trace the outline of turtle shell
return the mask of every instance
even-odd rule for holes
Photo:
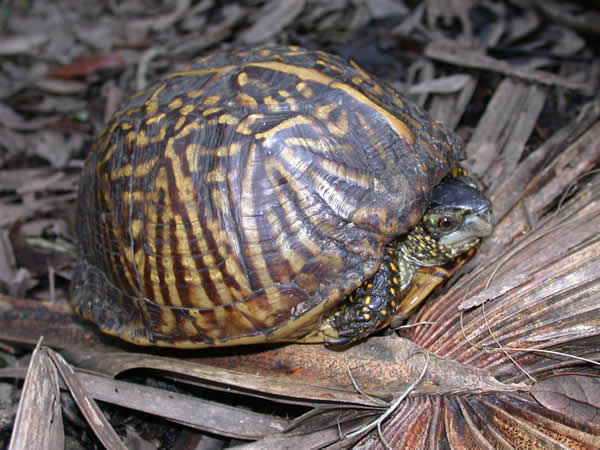
[[[265,47],[247,50],[220,52],[198,60],[130,98],[100,133],[87,159],[80,184],[77,231],[79,251],[70,293],[75,310],[107,332],[137,344],[191,347],[297,340],[315,328],[341,301],[379,268],[384,245],[417,223],[426,209],[433,188],[463,158],[462,149],[453,134],[440,127],[401,94],[352,63],[325,53],[293,47]]]

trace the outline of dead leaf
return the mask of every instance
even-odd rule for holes
[[[371,16],[375,19],[388,19],[392,16],[396,16],[401,17],[405,16],[409,13],[409,9],[401,2],[399,2],[392,0],[367,0],[366,3],[369,9]]]
[[[218,42],[227,38],[230,34],[235,26],[239,24],[247,15],[247,10],[236,4],[230,4],[223,7],[222,12],[224,20],[216,24],[211,24],[205,27],[202,39],[198,39],[195,33],[188,38],[180,40],[173,47],[172,53],[177,54],[194,54],[203,50]]]
[[[492,184],[489,179],[502,180],[502,174],[491,175],[490,168],[496,160],[501,165],[503,171],[506,163],[506,173],[511,173],[520,159],[519,155],[523,152],[526,142],[534,127],[546,97],[545,93],[537,85],[507,78],[500,84],[486,108],[485,112],[465,150],[468,157],[469,168],[476,174],[480,176],[485,175],[483,181]],[[494,146],[494,150],[490,152],[490,146]]]
[[[107,449],[119,449],[126,450],[125,446],[103,414],[96,403],[79,380],[72,367],[58,354],[51,349],[45,349],[48,355],[56,367],[73,398],[77,404],[81,412],[86,419],[88,423],[92,425],[92,429],[97,437]]]
[[[0,55],[10,55],[28,53],[33,51],[48,41],[49,37],[48,33],[38,33],[40,34],[35,34],[20,36],[13,36],[0,38]]]
[[[22,231],[20,227],[15,227],[11,234],[11,238],[16,259],[21,268],[27,267],[30,275],[36,277],[43,276],[47,276],[48,272],[50,268],[57,269],[65,268],[70,263],[72,259],[70,255],[55,250],[57,249],[46,249],[31,245],[29,241]],[[22,295],[26,294],[23,291]]]
[[[39,88],[50,93],[64,95],[69,95],[81,93],[86,91],[88,87],[87,84],[82,82],[73,80],[51,79],[44,79],[35,80],[34,85]]]
[[[23,388],[9,446],[8,449],[59,449],[64,448],[64,433],[57,371],[45,350],[40,345],[41,339],[32,355]]]
[[[172,12],[163,15],[159,15],[146,19],[142,19],[131,21],[128,26],[138,35],[145,35],[149,30],[161,31],[172,26],[180,19],[184,16],[189,9],[191,4],[190,0],[177,0]]]
[[[574,82],[549,72],[536,70],[529,70],[518,67],[501,60],[488,56],[480,50],[473,50],[460,47],[452,43],[439,41],[430,43],[426,48],[425,52],[426,56],[434,59],[461,66],[466,67],[488,70],[530,81],[534,81],[546,85],[556,86],[588,92],[590,88],[590,84]]]
[[[71,156],[74,149],[72,145],[73,143],[78,144],[78,142],[68,141],[63,134],[53,130],[42,130],[37,134],[35,139],[33,142],[33,153],[41,157],[50,163],[54,167],[64,167]]]
[[[190,427],[242,439],[255,439],[271,434],[283,431],[287,425],[287,421],[283,419],[278,419],[268,415],[255,413],[250,411],[217,403],[170,391],[117,380],[108,379],[100,376],[79,372],[76,376],[94,398],[107,402],[166,418]]]
[[[408,93],[412,95],[426,93],[451,93],[456,92],[463,88],[472,77],[469,75],[459,74],[436,79],[412,85],[409,89]]]
[[[21,195],[28,193],[35,192],[44,191],[55,185],[65,177],[64,172],[60,171],[46,177],[38,177],[26,180],[21,180],[25,182],[16,189],[17,193]]]
[[[127,65],[124,59],[116,53],[110,52],[105,52],[92,55],[81,56],[69,64],[64,65],[46,74],[48,78],[63,79],[68,79],[80,77],[85,77],[100,70],[115,69],[124,69]]]
[[[18,133],[4,127],[0,127],[0,167],[4,164],[4,159],[9,159],[24,152],[28,145],[27,139],[22,133]],[[2,149],[6,150],[6,154],[2,154]],[[2,183],[2,179],[0,176],[0,184]]]
[[[554,0],[534,0],[535,5],[554,21],[565,24],[583,32],[589,33],[600,34],[600,12],[596,9],[591,7],[582,9],[578,7],[577,3],[566,2]]]
[[[305,4],[305,0],[269,0],[263,7],[258,14],[259,19],[248,29],[242,33],[241,39],[248,44],[254,44],[266,41],[288,25],[303,11]]]
[[[18,130],[37,130],[57,121],[57,117],[45,117],[33,120],[26,121],[18,114],[6,105],[0,103],[0,124],[8,128]]]
[[[570,373],[551,376],[540,381],[532,386],[531,393],[538,402],[550,410],[558,412],[572,418],[576,418],[590,423],[600,424],[600,376],[593,374],[584,374]]]

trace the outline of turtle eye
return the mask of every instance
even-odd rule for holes
[[[437,227],[442,231],[447,231],[452,230],[456,225],[456,221],[452,218],[447,216],[443,216],[438,219],[437,223]]]

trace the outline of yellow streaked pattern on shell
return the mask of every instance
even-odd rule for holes
[[[337,77],[350,69],[320,53],[312,68],[290,63],[287,58],[306,53],[293,47],[286,53],[259,52],[268,59],[206,68],[210,59],[168,76],[162,83],[133,97],[132,102],[120,111],[95,144],[96,201],[104,222],[96,222],[103,262],[94,254],[87,259],[99,267],[139,311],[140,322],[117,330],[105,329],[135,343],[180,346],[229,345],[287,339],[305,334],[319,322],[322,316],[377,268],[378,252],[401,222],[394,215],[404,199],[393,197],[404,185],[375,167],[391,165],[389,143],[382,143],[380,127],[384,124],[407,145],[415,144],[415,128],[423,140],[429,136],[417,119],[410,122],[403,114],[393,114],[376,96],[385,96],[387,91],[358,66],[346,83]],[[355,159],[357,128],[363,136],[363,144],[371,150],[366,163]],[[361,275],[346,273],[349,265],[365,265]],[[351,242],[341,240],[347,226],[355,229]],[[381,195],[383,200],[369,201],[365,194]],[[280,87],[271,85],[277,79],[286,80]],[[373,228],[380,228],[380,235],[373,235]]]
[[[276,62],[265,62],[263,63],[250,63],[248,66],[260,67],[285,73],[291,73],[303,81],[309,81],[343,91],[361,103],[367,105],[382,116],[396,133],[410,143],[414,143],[414,135],[404,122],[382,107],[376,104],[363,94],[351,86],[347,84],[336,81],[331,77],[313,69],[295,66],[291,67],[282,63]]]

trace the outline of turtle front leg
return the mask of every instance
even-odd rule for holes
[[[404,291],[410,284],[416,270],[416,267],[404,258],[399,258],[397,246],[387,245],[381,267],[372,278],[366,281],[352,294],[346,298],[339,308],[329,319],[329,324],[337,333],[338,337],[327,340],[326,343],[330,345],[344,345],[356,340],[364,338],[388,325],[398,311]]]

